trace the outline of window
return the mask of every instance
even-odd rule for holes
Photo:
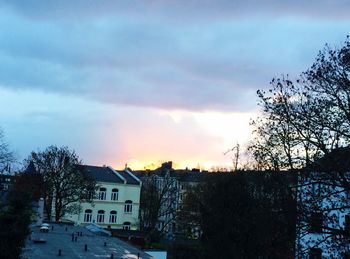
[[[312,259],[322,259],[322,249],[318,248],[312,248],[310,249],[309,258]]]
[[[126,213],[132,213],[132,202],[131,200],[127,200],[126,202],[125,200],[125,204],[124,211]]]
[[[87,199],[89,200],[93,200],[94,198],[94,191],[89,190],[87,194]]]
[[[116,201],[118,200],[118,189],[114,188],[116,189],[112,189],[111,198],[111,200]]]
[[[130,230],[131,226],[131,223],[129,222],[124,222],[123,225],[123,229],[126,230]]]
[[[316,197],[320,197],[321,193],[321,189],[322,187],[320,182],[315,182],[313,183],[312,184],[312,195]]]
[[[179,200],[182,201],[183,199],[183,194],[179,194]]]
[[[112,211],[110,212],[109,223],[116,223],[117,217],[117,212],[116,211]]]
[[[104,221],[104,212],[105,214],[104,210],[99,210],[98,212],[97,219],[98,224],[99,223],[103,223]]]
[[[7,184],[2,184],[2,190],[6,190],[5,191],[9,189],[9,185]]]
[[[314,233],[318,233],[322,232],[323,221],[323,217],[322,213],[312,213],[310,219],[310,232]]]
[[[91,222],[92,220],[92,210],[88,209],[86,210],[85,211],[84,218],[84,222]]]
[[[345,215],[345,224],[344,228],[345,232],[346,235],[350,235],[350,214],[346,214],[348,215]]]
[[[106,188],[100,188],[99,191],[99,200],[106,200]]]

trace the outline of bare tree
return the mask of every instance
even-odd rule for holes
[[[55,217],[55,221],[59,221],[66,213],[73,213],[78,211],[79,209],[77,201],[88,200],[88,193],[95,190],[95,182],[84,175],[83,168],[81,165],[81,161],[75,152],[68,149],[68,147],[49,146],[44,152],[33,152],[28,160],[33,162],[38,172],[42,175],[44,183],[45,211],[50,220],[53,212]]]
[[[6,169],[10,164],[11,163],[15,161],[14,155],[12,151],[10,151],[9,145],[5,140],[4,132],[0,127],[0,172]]]
[[[307,168],[306,173],[300,173],[297,189],[302,198],[298,203],[298,236],[308,236],[310,231],[310,220],[316,212],[325,223],[319,231],[321,234],[317,244],[311,240],[304,242],[315,247],[319,245],[329,245],[331,251],[338,251],[345,247],[348,234],[344,232],[344,226],[339,226],[339,215],[350,208],[347,201],[350,184],[350,164],[348,160],[349,151],[345,156],[338,151],[350,145],[350,43],[349,36],[340,48],[331,48],[327,45],[318,55],[314,64],[295,81],[290,80],[288,76],[271,80],[271,88],[266,91],[258,90],[259,104],[262,108],[260,116],[252,123],[255,128],[255,138],[249,147],[255,158],[263,169],[273,169],[278,170]],[[332,155],[334,159],[328,165],[320,162]],[[319,191],[315,195],[315,186],[316,184]]]
[[[337,258],[348,252],[349,233],[350,221],[347,220],[345,215],[350,215],[349,188],[350,170],[350,148],[339,148],[326,155],[304,171],[299,172],[299,181],[297,186],[298,192],[298,216],[297,233],[298,237],[297,250],[299,258],[307,255],[309,247],[320,247],[327,251],[330,256]]]
[[[327,45],[319,54],[316,60],[309,70],[301,74],[300,78],[294,82],[287,77],[278,78],[271,81],[271,87],[266,91],[258,90],[259,104],[262,108],[260,116],[251,123],[255,128],[255,139],[249,148],[258,160],[266,163],[265,167],[277,169],[291,169],[300,168],[309,164],[335,149],[350,144],[350,42],[348,37],[343,46],[337,49],[332,49]]]
[[[183,233],[185,234],[187,238],[192,239],[197,239],[201,237],[203,226],[202,217],[201,212],[202,214],[202,209],[206,206],[206,202],[204,198],[204,194],[206,193],[207,186],[209,181],[204,179],[204,182],[194,185],[190,185],[186,186],[186,189],[180,209],[177,214],[178,220],[182,229]]]
[[[226,155],[232,152],[233,152],[233,157],[230,159],[232,159],[233,167],[233,171],[237,171],[238,170],[238,166],[240,157],[240,146],[238,142],[234,147],[230,149],[225,152],[224,151],[224,155]]]
[[[161,233],[166,229],[168,225],[175,221],[177,208],[178,204],[178,191],[177,180],[170,176],[170,172],[168,172],[163,175],[152,174],[142,177],[142,181],[143,183],[141,191],[140,210],[140,224],[142,229],[149,230],[151,234],[152,234],[158,231]]]

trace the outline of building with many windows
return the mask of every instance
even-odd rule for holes
[[[335,150],[318,161],[308,169],[298,173],[297,198],[297,212],[296,239],[296,258],[310,258],[314,259],[329,258],[350,258],[350,156],[350,148],[340,148]]]
[[[215,173],[201,172],[197,169],[173,169],[171,161],[163,163],[159,168],[154,170],[138,171],[134,172],[141,180],[145,186],[151,185],[155,186],[161,198],[157,201],[160,205],[156,226],[157,230],[165,234],[166,238],[172,239],[177,235],[184,235],[183,223],[179,219],[177,215],[182,206],[184,198],[187,190],[198,185],[199,184],[205,182],[208,178],[217,176],[221,173]],[[192,238],[199,238],[201,234],[201,229],[197,226],[193,226],[191,229],[192,235],[191,233]],[[145,228],[149,227],[146,220],[143,223]]]
[[[97,185],[97,189],[92,203],[84,202],[80,203],[80,213],[76,214],[69,214],[64,217],[64,219],[83,225],[94,223],[102,227],[120,229],[139,229],[139,205],[140,199],[141,181],[132,172],[127,169],[121,171],[117,171],[110,167],[105,166],[101,167],[84,165],[84,172],[88,178],[89,177],[96,181]]]

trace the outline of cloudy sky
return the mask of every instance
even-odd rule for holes
[[[21,160],[33,150],[42,150],[49,145],[66,145],[75,150],[86,164],[101,165],[105,164],[120,168],[126,163],[134,169],[172,159],[177,167],[200,167],[209,169],[213,166],[230,166],[231,157],[222,153],[239,142],[242,146],[250,137],[249,121],[257,112],[256,90],[266,88],[273,77],[288,73],[292,78],[311,65],[318,52],[327,42],[332,46],[339,46],[345,39],[350,27],[350,2],[342,0],[294,1],[266,0],[217,0],[213,1],[203,0],[86,0],[0,1],[0,125],[5,132],[6,138]]]

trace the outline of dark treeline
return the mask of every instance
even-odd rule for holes
[[[196,186],[189,190],[184,202],[183,209],[179,216],[184,224],[184,228],[190,229],[198,226],[201,230],[200,244],[194,257],[192,252],[191,257],[204,258],[293,258],[294,254],[295,226],[295,211],[296,207],[293,189],[296,180],[293,173],[281,172],[252,172],[241,172],[211,177],[204,183]]]
[[[27,190],[18,188],[16,186],[17,183],[15,182],[12,188],[2,197],[4,198],[1,203],[0,214],[0,258],[4,258],[11,259],[20,258],[21,252],[22,254],[22,249],[25,245],[25,240],[29,233],[29,224],[31,223],[32,211],[32,206],[33,196],[31,192]]]

